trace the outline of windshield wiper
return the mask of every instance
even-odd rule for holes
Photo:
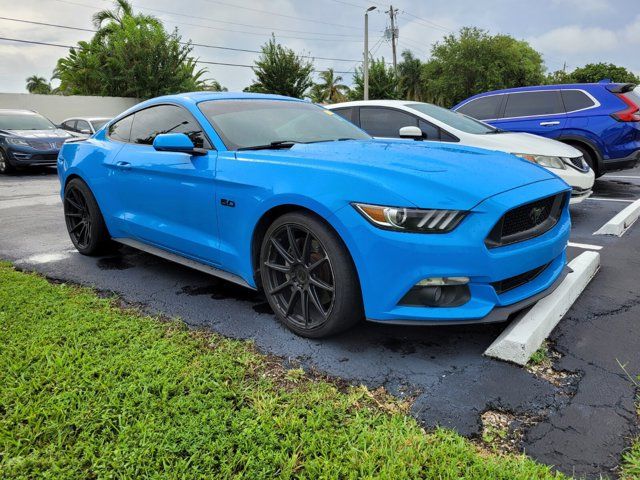
[[[237,148],[237,151],[248,150],[276,149],[280,149],[291,148],[295,144],[300,142],[289,140],[280,140],[278,141],[274,141],[268,144],[264,145],[260,145],[243,147]]]
[[[499,129],[496,129],[492,130],[485,132],[485,134],[500,134],[505,132],[505,130]]]

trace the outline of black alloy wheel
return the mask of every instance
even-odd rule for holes
[[[71,241],[79,252],[85,255],[98,255],[104,253],[112,244],[102,215],[95,199],[88,186],[78,178],[73,178],[67,185],[64,192],[63,205],[66,225]]]
[[[6,174],[11,173],[14,169],[14,168],[9,161],[4,151],[0,150],[0,174]]]
[[[269,303],[280,320],[297,334],[315,338],[326,336],[347,328],[361,318],[360,294],[357,278],[351,261],[337,236],[318,220],[307,214],[295,213],[283,216],[272,225],[265,236],[261,252],[261,273],[263,286]]]

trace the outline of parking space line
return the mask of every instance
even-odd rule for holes
[[[635,201],[621,211],[594,233],[594,235],[611,235],[622,236],[634,223],[640,216],[640,200]]]
[[[594,197],[589,197],[584,200],[608,201],[615,202],[620,202],[633,203],[634,201],[635,200],[623,199],[614,199],[610,198]]]
[[[586,244],[582,243],[568,242],[568,246],[571,247],[590,250],[595,250],[597,251],[602,249],[603,247],[598,245]]]
[[[525,365],[533,354],[556,326],[596,274],[600,265],[600,253],[587,250],[567,264],[572,270],[554,292],[539,301],[531,309],[514,320],[485,351],[484,355],[518,364]]]
[[[640,179],[640,176],[636,176],[618,175],[607,175],[603,178],[623,178],[636,179]]]

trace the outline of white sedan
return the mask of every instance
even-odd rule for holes
[[[591,194],[595,178],[594,173],[585,161],[580,151],[571,146],[558,141],[526,133],[507,132],[461,114],[431,104],[411,101],[389,100],[374,100],[349,102],[325,106],[360,127],[374,137],[389,138],[401,138],[447,142],[456,142],[460,144],[492,150],[507,152],[536,163],[548,169],[559,176],[572,187],[571,204],[579,203]]]

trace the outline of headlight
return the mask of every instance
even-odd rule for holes
[[[425,209],[419,209],[383,206],[357,203],[353,203],[354,208],[366,218],[370,222],[380,228],[399,231],[419,233],[445,233],[454,229],[462,220],[466,216],[467,212],[455,210]]]
[[[551,168],[562,169],[566,169],[566,166],[561,157],[551,156],[537,155],[518,153],[514,153],[514,155],[538,164],[544,167]]]
[[[11,137],[7,137],[6,139],[8,143],[15,145],[24,146],[29,146],[29,143],[24,139]]]

